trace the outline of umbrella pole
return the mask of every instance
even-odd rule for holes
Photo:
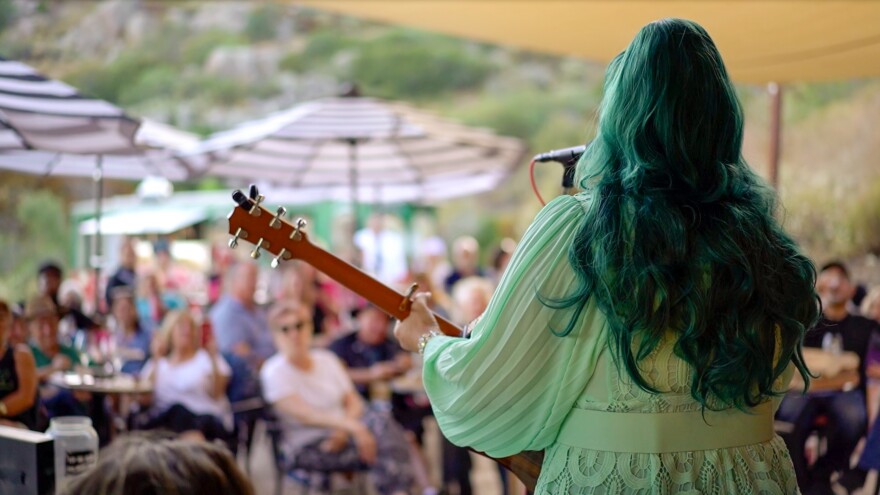
[[[781,152],[781,118],[782,96],[782,87],[775,82],[768,85],[768,92],[770,96],[770,134],[769,167],[768,176],[772,187],[778,191],[779,183],[779,164]]]
[[[97,155],[95,172],[93,176],[95,183],[96,194],[95,217],[96,224],[94,239],[95,240],[94,253],[92,259],[95,283],[94,288],[94,313],[97,314],[100,310],[101,291],[100,290],[100,281],[102,254],[101,220],[102,212],[103,182],[103,155]]]

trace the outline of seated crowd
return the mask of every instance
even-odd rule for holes
[[[47,262],[38,269],[38,292],[17,305],[0,301],[0,424],[45,431],[49,418],[67,415],[91,415],[103,443],[122,456],[150,442],[141,437],[126,440],[120,432],[127,429],[165,431],[182,440],[165,440],[149,448],[159,462],[173,450],[199,450],[185,441],[217,441],[235,455],[240,448],[250,449],[255,423],[265,420],[276,427],[277,466],[292,478],[304,481],[303,474],[364,471],[379,494],[436,493],[442,489],[465,495],[471,494],[469,452],[448,442],[443,443],[441,487],[431,483],[423,449],[424,420],[432,415],[427,398],[419,388],[401,385],[419,374],[419,357],[403,351],[392,337],[390,317],[303,263],[290,262],[268,276],[252,261],[224,265],[209,278],[217,287],[207,305],[193,305],[181,278],[138,267],[131,242],[124,242],[121,254],[122,266],[110,277],[105,294],[106,314],[85,315],[81,300],[62,289],[63,273],[59,265]],[[823,320],[807,334],[805,345],[859,356],[858,383],[848,389],[787,393],[776,416],[779,423],[791,425],[784,433],[804,493],[833,493],[833,484],[851,493],[864,484],[866,471],[880,468],[880,428],[872,428],[874,407],[871,380],[880,375],[880,287],[859,295],[844,264],[835,262],[821,268],[816,287],[823,304]],[[431,294],[431,308],[465,328],[484,311],[513,249],[508,239],[493,254],[493,267],[481,267],[478,243],[471,237],[454,242],[452,264],[446,262],[442,242],[435,238],[426,243],[417,269],[396,281],[401,289],[414,281]],[[62,372],[128,373],[149,384],[153,393],[128,399],[69,390],[51,378]],[[112,472],[118,460],[104,455],[97,471]],[[210,448],[196,457],[228,462]],[[822,448],[811,447],[817,431],[823,436]],[[131,481],[118,479],[121,488]]]
[[[100,312],[83,311],[83,300],[90,300],[54,261],[42,264],[37,272],[37,292],[18,303],[0,302],[0,425],[45,431],[53,417],[76,415],[90,416],[102,442],[116,456],[126,456],[150,441],[132,435],[128,430],[160,431],[184,441],[220,441],[234,456],[240,448],[249,449],[255,422],[268,421],[277,428],[277,467],[302,482],[301,473],[327,473],[363,471],[374,487],[381,494],[436,493],[441,489],[430,482],[423,448],[424,420],[432,415],[430,405],[418,385],[417,357],[401,349],[391,335],[392,320],[380,310],[303,263],[289,263],[267,277],[253,261],[231,263],[210,278],[218,287],[208,304],[194,304],[181,279],[138,265],[133,239],[122,243],[119,269],[109,277],[102,292]],[[475,241],[468,237],[451,265],[435,252],[422,269],[397,281],[399,289],[414,281],[434,294],[435,310],[464,324],[484,307],[490,294],[480,295],[477,309],[458,309],[475,305],[450,298],[443,288],[448,280],[460,280],[455,287],[477,284],[491,292],[492,282],[480,275],[492,272],[476,266]],[[64,374],[104,376],[130,375],[152,393],[106,394],[65,387]],[[470,494],[468,451],[447,443],[444,447],[443,483],[458,493]],[[163,440],[153,451],[157,459],[188,444]],[[109,472],[122,461],[107,451],[95,471]],[[408,388],[395,389],[393,380],[410,377]],[[119,492],[132,481],[117,479]],[[258,294],[263,286],[267,297]]]

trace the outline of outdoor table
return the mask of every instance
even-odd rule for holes
[[[99,435],[102,445],[106,445],[112,439],[112,426],[114,418],[124,418],[129,396],[153,392],[152,383],[129,374],[120,373],[109,376],[96,376],[88,373],[70,372],[58,372],[49,376],[48,383],[55,386],[73,391],[88,392],[92,394],[93,414],[92,418],[95,428]],[[105,399],[108,395],[115,398],[112,402],[114,407],[109,418],[105,411]]]

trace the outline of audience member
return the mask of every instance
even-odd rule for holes
[[[49,418],[70,415],[84,415],[88,413],[88,395],[77,396],[69,391],[47,383],[48,378],[52,373],[72,370],[80,361],[80,354],[71,347],[61,344],[58,340],[58,309],[47,295],[37,295],[28,300],[25,307],[24,317],[27,322],[31,337],[30,346],[37,370],[37,376],[40,382],[40,398]]]
[[[408,449],[402,430],[389,416],[368,410],[338,358],[327,350],[312,348],[313,326],[309,308],[294,302],[281,301],[272,308],[269,319],[279,352],[267,361],[261,372],[263,394],[285,426],[283,453],[288,468],[327,472],[357,469],[368,465],[376,489],[383,495],[401,495],[409,493],[413,482]]]
[[[396,342],[390,338],[390,318],[380,309],[373,305],[368,305],[357,312],[357,329],[333,342],[328,348],[345,363],[348,369],[348,374],[358,391],[365,399],[369,399],[369,386],[376,382],[386,381],[403,374],[411,367],[412,361],[408,352],[402,350]]]
[[[226,449],[209,443],[163,438],[154,434],[133,433],[119,439],[101,451],[97,465],[85,473],[70,480],[62,490],[59,495],[198,495],[203,494],[254,495],[253,487],[239,467],[233,457]]]
[[[33,297],[26,302],[24,317],[28,324],[31,336],[30,345],[38,371],[38,376],[42,380],[57,371],[65,371],[72,370],[74,366],[80,362],[80,357],[77,351],[71,347],[61,344],[58,339],[58,328],[59,322],[57,305],[47,296],[41,295]]]
[[[415,271],[424,273],[429,277],[432,286],[439,290],[445,290],[445,282],[447,277],[452,273],[453,269],[447,258],[447,249],[446,244],[442,238],[438,236],[433,236],[422,240],[419,245],[419,249],[416,255],[416,262]]]
[[[140,324],[142,328],[151,333],[157,329],[169,309],[165,303],[158,278],[153,271],[143,273],[138,279],[136,290],[136,307]]]
[[[105,295],[105,299],[108,309],[112,304],[112,293],[118,287],[128,287],[134,290],[137,286],[137,278],[136,269],[137,257],[135,247],[136,240],[132,238],[125,238],[120,246],[119,253],[119,267],[107,281]]]
[[[166,317],[154,341],[152,352],[153,356],[144,367],[142,374],[153,383],[153,406],[150,419],[143,425],[147,428],[166,428],[178,433],[186,433],[190,435],[201,435],[210,440],[219,439],[230,442],[232,429],[232,412],[225,394],[226,388],[231,372],[229,365],[218,353],[215,344],[209,341],[205,349],[201,347],[201,333],[187,310],[172,310]]]
[[[217,341],[220,351],[224,353],[231,353],[247,361],[251,372],[256,375],[263,361],[274,353],[274,347],[265,317],[254,300],[257,285],[258,273],[257,264],[242,262],[231,267],[227,275],[227,291],[217,302],[211,310],[209,315],[214,335]]]
[[[30,429],[35,429],[36,425],[38,403],[37,398],[37,386],[38,382],[35,361],[27,345],[10,343],[8,336],[12,321],[12,314],[9,307],[5,301],[0,300],[0,425],[11,426],[23,426]]]
[[[387,284],[397,283],[405,277],[407,272],[407,263],[404,239],[400,234],[387,228],[385,216],[380,213],[374,213],[368,220],[367,228],[357,231],[354,236],[354,244],[360,251],[362,256],[360,266],[366,272],[374,276],[381,281]]]
[[[29,340],[29,336],[27,324],[24,317],[24,309],[22,305],[17,303],[10,304],[11,322],[8,332],[8,344],[13,346],[22,345],[27,345]]]
[[[777,413],[777,418],[795,424],[794,432],[790,437],[790,450],[800,485],[809,493],[831,493],[831,474],[836,471],[848,471],[851,454],[867,428],[867,416],[865,398],[865,387],[867,380],[865,372],[866,358],[871,338],[880,328],[876,322],[850,313],[850,302],[854,288],[846,268],[841,262],[831,262],[822,267],[816,281],[816,290],[821,299],[823,312],[822,318],[816,326],[805,334],[804,346],[821,348],[826,340],[841,339],[843,350],[856,353],[860,360],[860,384],[856,389],[832,394],[788,394],[782,402]],[[827,429],[827,452],[808,469],[804,451],[804,442],[816,419],[821,414],[827,415],[829,422]]]
[[[111,324],[112,336],[115,340],[115,351],[121,360],[121,372],[138,375],[149,357],[151,341],[151,333],[144,329],[141,325],[135,305],[134,293],[131,287],[125,286],[117,286],[111,294],[111,310],[112,320]]]
[[[488,275],[489,280],[496,286],[498,285],[503,274],[512,256],[517,244],[512,238],[503,238],[493,252],[491,269]]]
[[[63,272],[59,264],[51,261],[46,261],[39,266],[38,271],[38,290],[39,294],[49,297],[55,308],[59,318],[71,318],[73,321],[73,327],[77,329],[86,330],[92,330],[98,328],[99,325],[77,308],[69,308],[61,305],[59,297],[60,286],[63,280]]]
[[[453,271],[444,282],[444,287],[447,292],[451,293],[453,287],[460,279],[472,276],[484,276],[484,271],[479,265],[479,244],[477,240],[470,236],[463,236],[456,239],[453,243],[452,253],[453,265]]]

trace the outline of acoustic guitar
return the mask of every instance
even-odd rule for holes
[[[287,211],[280,206],[274,214],[261,205],[264,199],[255,186],[251,186],[248,195],[237,189],[233,194],[233,199],[237,205],[228,217],[230,238],[229,246],[235,248],[242,239],[255,246],[249,255],[255,260],[265,252],[275,255],[270,265],[275,268],[285,261],[297,259],[307,263],[381,309],[392,317],[402,321],[409,315],[412,302],[411,298],[418,287],[414,283],[404,295],[387,286],[356,267],[311,243],[305,230],[306,222],[300,218],[292,225],[283,218]],[[508,469],[522,481],[530,492],[534,490],[544,455],[543,451],[530,451],[494,460]],[[441,331],[446,335],[462,337],[462,330],[444,318],[435,315]]]

